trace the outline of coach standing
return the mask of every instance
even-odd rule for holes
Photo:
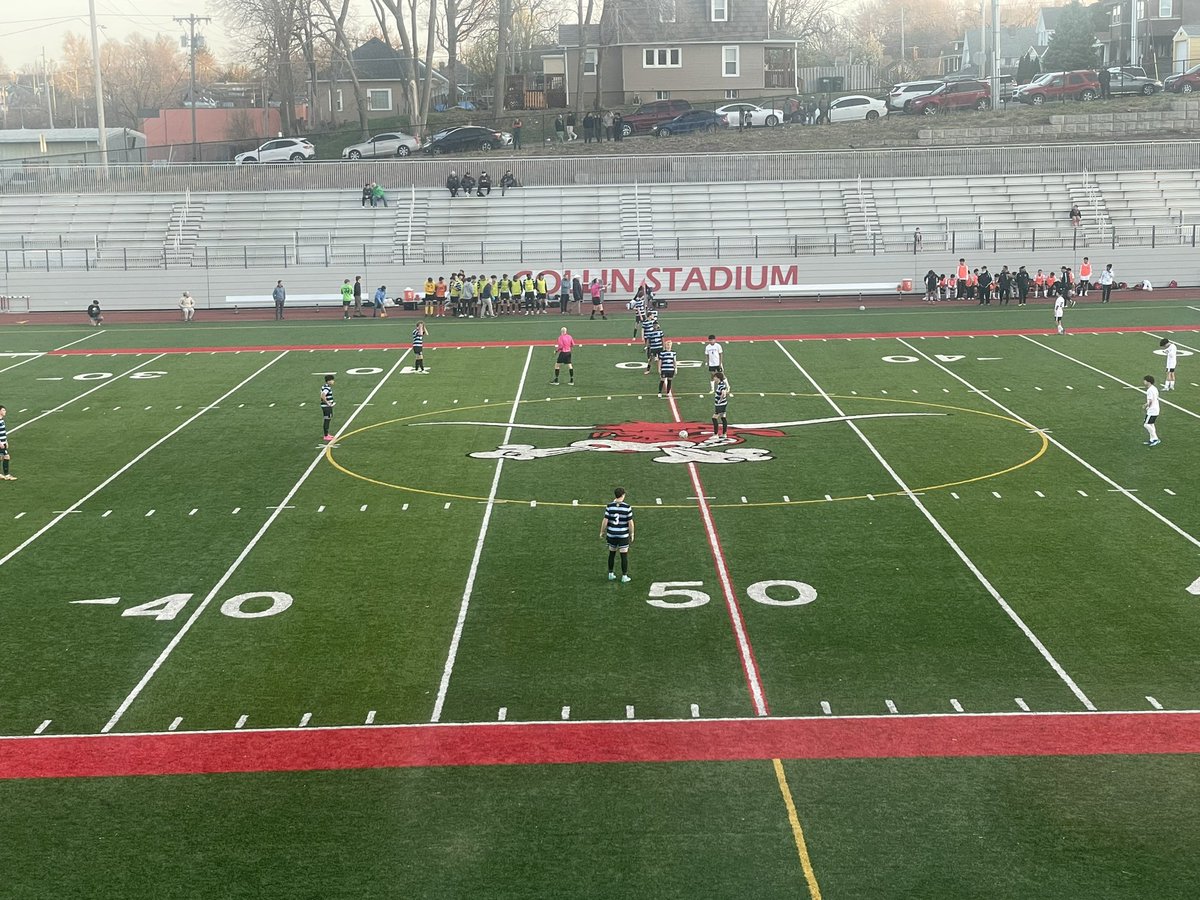
[[[279,280],[272,294],[275,306],[275,320],[284,320],[284,306],[286,298],[286,292],[282,280]]]

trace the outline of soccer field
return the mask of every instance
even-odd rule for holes
[[[673,397],[660,397],[630,316],[430,321],[422,376],[407,344],[414,320],[122,326],[88,329],[33,324],[0,328],[0,383],[17,481],[0,484],[0,829],[0,863],[11,896],[452,896],[1194,897],[1200,745],[1200,509],[1195,458],[1200,418],[1200,302],[1074,307],[1064,337],[1050,333],[1048,309],[937,308],[720,314],[671,308],[661,315],[682,362]],[[608,580],[600,514],[617,484],[627,488],[637,524],[628,584]],[[1163,377],[1162,336],[1179,345],[1178,391],[1162,394],[1161,446],[1144,446],[1142,376]],[[732,388],[729,439],[713,439],[704,335],[720,339]],[[551,385],[554,339],[564,321],[578,340],[575,384]],[[334,442],[322,442],[318,388],[335,374]]]

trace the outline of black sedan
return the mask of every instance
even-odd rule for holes
[[[724,116],[710,110],[692,109],[667,122],[661,124],[651,129],[652,133],[660,137],[664,137],[675,134],[682,134],[696,132],[711,132],[726,126],[726,121]]]
[[[443,130],[433,135],[422,148],[424,152],[435,155],[477,150],[487,151],[510,146],[512,142],[512,135],[481,126],[472,126],[468,125]]]

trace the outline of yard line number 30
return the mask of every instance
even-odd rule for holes
[[[809,584],[799,581],[774,579],[756,582],[746,587],[746,594],[749,599],[768,606],[786,607],[799,606],[813,602],[817,597],[817,591]],[[709,594],[696,588],[703,588],[703,582],[697,581],[681,582],[655,582],[650,585],[647,604],[664,609],[683,609],[699,607],[709,603],[711,599]]]

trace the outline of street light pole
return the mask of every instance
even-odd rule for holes
[[[89,0],[90,31],[92,47],[93,75],[98,133],[98,144],[101,160],[101,165],[107,175],[109,164],[103,94],[103,90],[98,39],[98,29],[95,5],[95,0]]]
[[[189,26],[188,42],[190,67],[189,82],[189,98],[191,110],[191,162],[196,163],[198,154],[196,99],[196,54],[197,46],[195,33],[197,24],[211,22],[211,18],[190,14],[185,17],[174,17],[175,22]]]

